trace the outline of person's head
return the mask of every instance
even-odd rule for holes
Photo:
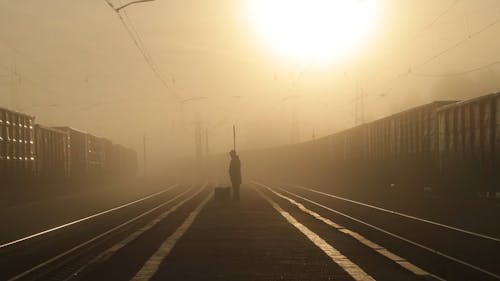
[[[236,151],[235,150],[231,150],[229,153],[231,157],[232,158],[236,158],[237,156]]]

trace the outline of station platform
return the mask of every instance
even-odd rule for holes
[[[320,251],[311,243],[304,243],[304,237],[291,225],[274,211],[270,204],[261,198],[252,187],[243,187],[240,202],[209,202],[191,227],[164,261],[153,280],[313,280],[333,280],[334,276],[346,275],[337,268],[332,267],[329,258]]]
[[[307,225],[317,223],[314,218],[296,214],[294,210],[276,209],[281,203],[274,202],[266,192],[250,186],[243,186],[240,201],[217,202],[211,198],[203,208],[183,235],[171,245],[170,250],[156,261],[157,265],[153,270],[142,268],[132,280],[344,280],[424,280],[424,279],[402,268],[392,261],[376,253],[353,239],[343,246],[349,256],[356,256],[354,262],[333,248],[329,237],[324,239],[319,236],[331,235],[332,229],[309,229]],[[365,271],[355,263],[359,260],[363,262],[370,271]],[[155,259],[154,255],[145,264]],[[346,236],[339,232],[336,236]]]

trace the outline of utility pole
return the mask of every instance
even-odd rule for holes
[[[143,135],[143,160],[144,174],[144,178],[148,177],[147,176],[147,157],[146,140],[146,135]]]
[[[19,110],[19,85],[21,81],[21,78],[17,71],[16,65],[15,62],[12,66],[11,75],[11,107],[16,110]]]
[[[205,151],[206,155],[205,155],[208,159],[209,151],[209,131],[207,127],[205,130]]]
[[[198,115],[197,114],[197,119],[195,125],[195,155],[197,160],[200,161],[202,156],[202,133],[200,116]]]
[[[356,79],[356,87],[355,91],[356,91],[355,95],[354,104],[354,121],[355,125],[360,125],[364,123],[365,121],[365,110],[364,101],[365,97],[364,92],[362,88],[358,79]]]
[[[236,153],[236,128],[234,124],[233,127],[233,149]]]
[[[299,118],[299,110],[297,102],[293,105],[292,112],[291,128],[290,135],[290,140],[291,144],[294,144],[299,142],[300,141],[300,137]]]

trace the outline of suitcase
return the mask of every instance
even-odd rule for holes
[[[217,203],[218,202],[230,201],[231,197],[231,187],[216,187],[214,190],[214,199]]]

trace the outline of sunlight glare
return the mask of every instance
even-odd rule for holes
[[[376,0],[248,0],[248,10],[250,19],[258,34],[279,53],[296,60],[305,61],[329,61],[348,54],[360,46],[373,29],[377,12],[377,5]]]

